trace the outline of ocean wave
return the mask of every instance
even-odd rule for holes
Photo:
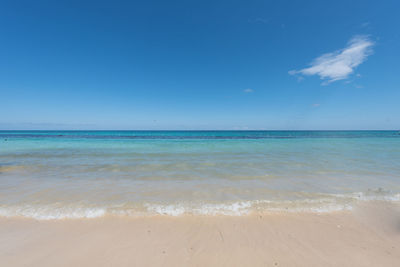
[[[5,217],[24,217],[31,218],[39,220],[48,220],[71,219],[97,218],[103,216],[107,213],[105,208],[96,208],[74,207],[62,207],[56,208],[49,206],[36,206],[24,205],[22,206],[10,206],[6,207],[4,206],[0,207],[0,216]]]
[[[216,204],[188,205],[181,204],[171,205],[149,204],[144,205],[147,207],[147,211],[162,215],[178,216],[183,214],[204,215],[220,215],[239,216],[247,214],[250,212],[253,205],[253,201],[242,201],[238,202],[223,204]]]
[[[227,216],[241,216],[253,213],[274,212],[282,212],[325,213],[352,210],[358,203],[372,201],[400,202],[400,194],[393,194],[380,190],[375,191],[359,192],[344,194],[326,194],[322,197],[310,199],[288,200],[277,201],[267,200],[256,200],[236,201],[220,203],[194,203],[190,202],[174,203],[140,203],[142,204],[125,203],[117,205],[89,206],[85,206],[83,203],[74,205],[69,204],[63,205],[59,203],[55,204],[41,205],[0,205],[0,217],[22,217],[31,218],[39,220],[83,219],[98,218],[108,215],[113,216],[152,216],[156,215],[169,216],[195,215],[212,216],[220,215]]]
[[[376,190],[369,190],[365,192],[357,192],[346,194],[329,194],[329,196],[331,196],[335,198],[339,198],[346,199],[348,198],[361,201],[383,201],[396,202],[400,201],[400,193],[394,193],[394,194],[389,191],[380,188]]]

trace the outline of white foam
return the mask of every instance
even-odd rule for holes
[[[215,204],[191,205],[184,205],[180,204],[174,205],[153,205],[147,204],[146,206],[148,211],[161,215],[179,216],[184,214],[203,215],[214,215],[237,216],[247,215],[253,211],[268,211],[291,212],[300,212],[323,213],[338,211],[351,210],[353,207],[349,204],[339,204],[331,201],[324,200],[323,202],[316,200],[310,200],[295,201],[285,201],[277,202],[266,200],[260,200],[236,202],[227,204]]]
[[[102,208],[92,208],[74,207],[70,207],[56,208],[49,206],[32,206],[27,205],[23,206],[0,207],[0,216],[7,217],[24,217],[33,218],[39,220],[48,220],[69,219],[92,218],[97,218],[105,215],[106,210]]]
[[[252,203],[249,201],[242,202],[236,202],[228,204],[202,204],[198,205],[190,204],[163,205],[159,204],[146,204],[147,211],[162,215],[178,216],[183,214],[204,215],[223,215],[238,216],[246,214],[250,212],[250,208],[252,207]]]
[[[198,209],[196,211],[197,214],[206,215],[221,215],[238,216],[247,214],[250,212],[250,208],[254,205],[251,201],[246,201],[242,202],[236,202],[229,204],[209,204],[203,205]]]
[[[350,210],[360,201],[376,201],[400,202],[400,194],[390,194],[390,192],[379,190],[374,191],[370,190],[366,192],[358,192],[346,194],[320,194],[318,198],[291,200],[274,201],[270,200],[254,200],[219,203],[199,203],[187,202],[170,204],[154,203],[148,203],[144,204],[136,203],[128,203],[117,205],[95,206],[86,206],[82,203],[76,204],[64,204],[58,203],[43,205],[36,204],[34,205],[23,204],[19,205],[0,205],[0,216],[5,217],[24,217],[33,218],[39,220],[49,220],[72,219],[99,218],[107,214],[123,216],[144,216],[156,214],[170,216],[179,216],[187,214],[198,215],[212,215],[240,216],[255,212],[273,211],[288,212],[301,212],[324,213]]]
[[[400,201],[400,194],[395,194],[391,195],[387,194],[377,195],[364,193],[362,192],[357,192],[359,193],[355,193],[354,197],[362,201],[376,201],[374,200],[383,201],[396,202]]]
[[[157,214],[174,216],[178,216],[184,214],[186,211],[185,207],[184,207],[180,205],[151,205],[147,204],[144,206],[146,206],[148,211],[157,213]]]
[[[344,211],[348,211],[353,209],[353,206],[348,204],[341,205],[331,203],[333,204],[324,204],[319,206],[311,207],[302,207],[282,208],[273,208],[267,209],[270,211],[288,212],[297,213],[326,213]]]
[[[373,191],[367,191],[366,193],[362,192],[357,192],[346,194],[331,194],[329,195],[335,198],[347,198],[359,201],[382,201],[395,202],[399,202],[400,200],[400,193],[394,194],[390,194],[390,192],[386,192],[382,190],[377,190]]]

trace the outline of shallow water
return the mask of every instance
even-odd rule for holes
[[[352,208],[357,202],[378,199],[397,202],[400,198],[400,134],[396,131],[0,131],[0,216],[24,216],[44,219],[99,217],[107,214],[136,215],[158,214],[178,215],[187,213],[194,214],[211,214],[242,215],[253,211],[276,210],[324,212]]]

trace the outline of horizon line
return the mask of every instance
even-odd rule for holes
[[[0,133],[2,131],[222,131],[278,131],[400,131],[400,127],[396,129],[0,129]]]

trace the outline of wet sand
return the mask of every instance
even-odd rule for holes
[[[327,214],[297,213],[280,213],[256,214],[245,216],[188,216],[175,217],[161,216],[136,218],[122,217],[106,217],[97,219],[40,221],[21,218],[0,218],[0,258],[1,266],[400,266],[400,209],[398,205],[379,202],[368,202],[352,211],[336,212]]]

